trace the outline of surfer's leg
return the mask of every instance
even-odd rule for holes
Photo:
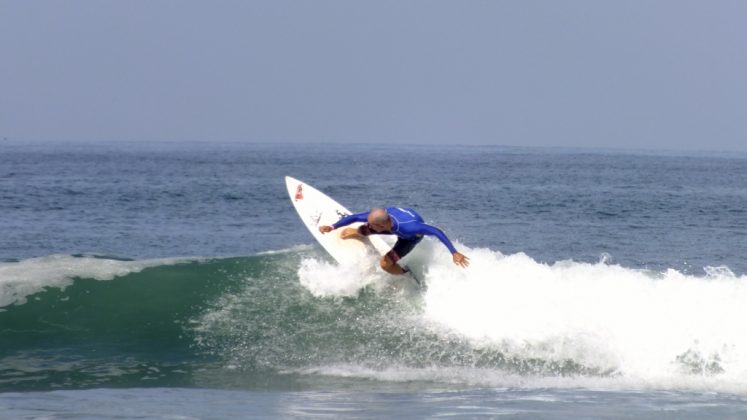
[[[380,263],[381,268],[387,272],[391,274],[398,275],[404,274],[405,272],[396,262],[392,260],[388,254],[381,258]]]
[[[383,257],[380,262],[382,269],[392,274],[403,274],[406,272],[397,262],[411,251],[422,239],[422,237],[412,240],[410,240],[399,238],[392,249]]]

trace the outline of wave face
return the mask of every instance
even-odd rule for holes
[[[465,249],[473,264],[467,271],[454,266],[446,253],[429,242],[418,247],[407,263],[428,283],[428,290],[418,291],[408,282],[368,268],[335,266],[315,248],[304,247],[237,258],[123,261],[87,256],[54,256],[0,264],[0,391],[113,386],[208,386],[252,388],[322,386],[406,386],[413,381],[441,386],[544,387],[605,387],[684,388],[747,393],[747,335],[742,321],[747,318],[747,279],[724,268],[708,268],[705,276],[687,275],[674,270],[655,271],[636,270],[601,262],[594,264],[563,261],[547,265],[520,254],[505,255],[488,249]]]

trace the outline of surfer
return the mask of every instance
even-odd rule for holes
[[[435,236],[448,248],[452,255],[453,263],[466,268],[469,264],[469,258],[458,252],[442,230],[433,226],[426,224],[421,216],[412,209],[391,207],[389,208],[375,208],[368,212],[358,213],[344,217],[334,224],[319,227],[320,233],[327,233],[338,228],[357,222],[365,222],[357,228],[346,228],[340,236],[344,239],[359,239],[372,234],[383,234],[396,235],[398,238],[393,248],[380,259],[381,268],[392,274],[403,274],[407,271],[396,263],[406,255],[422,240],[425,235]]]

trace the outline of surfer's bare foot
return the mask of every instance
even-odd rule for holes
[[[404,274],[406,272],[402,268],[389,257],[385,256],[380,259],[380,265],[383,270],[391,274],[398,275]]]
[[[341,236],[342,239],[360,239],[364,237],[359,233],[357,229],[353,228],[347,228],[342,231]]]

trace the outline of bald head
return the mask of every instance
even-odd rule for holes
[[[368,225],[376,231],[387,231],[391,229],[391,223],[390,218],[388,214],[385,209],[381,208],[374,208],[369,212],[368,219]]]
[[[374,208],[369,212],[368,219],[368,223],[372,224],[377,223],[383,223],[389,220],[389,216],[384,208]]]

